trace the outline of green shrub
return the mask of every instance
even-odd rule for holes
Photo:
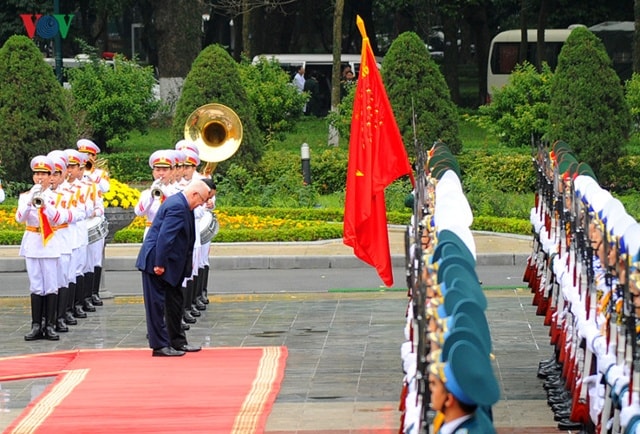
[[[532,168],[531,156],[522,154],[491,154],[482,150],[464,152],[458,158],[462,172],[462,178],[465,184],[471,180],[476,178],[493,186],[496,191],[512,193],[530,193],[534,191],[536,182],[535,173]]]
[[[20,245],[23,237],[24,233],[23,231],[9,230],[2,230],[0,233],[0,245]]]
[[[569,144],[580,160],[590,165],[601,183],[606,185],[607,179],[603,176],[611,172],[603,170],[606,163],[615,164],[623,154],[624,146],[628,139],[631,121],[629,109],[624,98],[623,89],[602,42],[595,35],[585,28],[578,27],[571,32],[559,55],[557,68],[552,78],[550,110],[549,109],[550,130],[547,138],[551,141],[562,140]]]
[[[91,127],[93,140],[103,149],[107,149],[107,140],[114,138],[127,139],[132,130],[146,131],[150,120],[159,107],[161,103],[153,98],[153,89],[155,80],[152,67],[142,67],[135,62],[127,60],[123,56],[115,55],[113,66],[95,57],[91,57],[91,61],[79,68],[72,68],[67,71],[72,94],[75,101],[76,113],[80,111],[86,114],[84,121]]]
[[[542,72],[538,73],[535,67],[528,63],[516,67],[509,80],[508,84],[501,89],[496,89],[493,94],[491,103],[480,107],[478,116],[472,118],[490,133],[499,138],[500,143],[510,147],[527,147],[531,146],[532,135],[537,138],[541,137],[548,131],[549,125],[548,115],[550,96],[550,85],[553,74],[545,62]]]
[[[0,134],[0,156],[6,180],[22,182],[32,184],[30,166],[30,159],[39,154],[45,154],[54,149],[67,149],[71,143],[75,143],[77,137],[74,123],[66,108],[61,86],[56,80],[52,68],[43,60],[42,55],[32,40],[25,36],[11,36],[0,49]]]
[[[325,149],[319,154],[313,154],[310,160],[312,185],[318,188],[319,192],[323,195],[343,191],[345,187],[347,167],[348,150],[346,146],[341,147],[330,147]]]
[[[326,118],[330,125],[337,129],[340,137],[346,143],[348,143],[350,137],[351,119],[352,121],[353,108],[355,97],[356,86],[350,86],[346,94],[338,105],[337,110],[335,111],[330,111]]]
[[[144,233],[144,229],[135,229],[125,228],[120,230],[114,234],[114,243],[142,243]]]
[[[620,193],[629,193],[633,192],[638,193],[640,192],[640,156],[634,155],[630,155],[619,158],[613,165],[607,165],[607,171],[606,178],[608,179],[608,183],[607,187],[612,191]]]
[[[447,144],[454,154],[459,153],[463,147],[459,137],[457,109],[451,99],[449,90],[439,67],[431,58],[424,43],[416,33],[406,32],[398,36],[393,42],[384,58],[381,72],[388,96],[394,111],[395,117],[409,155],[415,156],[413,118],[415,114],[415,139],[428,149],[435,141],[440,140]]]
[[[308,98],[306,94],[298,92],[296,88],[292,86],[288,75],[282,68],[277,61],[261,57],[257,64],[252,64],[250,60],[244,59],[239,66],[240,77],[242,85],[246,91],[248,99],[256,116],[257,125],[269,141],[269,137],[291,130],[295,119],[301,117],[304,104]]]
[[[149,153],[143,152],[115,152],[105,156],[108,163],[108,168],[111,176],[125,183],[147,182],[152,180],[151,170],[148,164],[149,158]]]
[[[185,123],[191,113],[202,105],[213,103],[223,104],[233,110],[239,117],[243,125],[243,137],[242,144],[234,156],[228,160],[220,163],[216,169],[216,173],[224,173],[232,162],[251,169],[261,158],[263,151],[263,140],[259,129],[257,125],[256,118],[246,92],[240,80],[238,65],[225,49],[219,45],[210,45],[201,51],[193,63],[190,70],[185,79],[181,95],[177,103],[171,133],[174,143],[183,138]]]
[[[471,227],[472,230],[515,234],[526,235],[530,235],[532,230],[530,221],[527,219],[505,218],[482,216],[476,216]]]

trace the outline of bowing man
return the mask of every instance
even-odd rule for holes
[[[153,356],[181,356],[188,352],[200,351],[200,347],[189,345],[181,325],[183,299],[181,289],[182,280],[192,274],[192,257],[196,234],[196,229],[193,210],[204,203],[211,193],[211,188],[204,182],[198,181],[190,184],[182,191],[169,197],[162,203],[144,240],[135,265],[142,273],[143,292],[149,342]]]

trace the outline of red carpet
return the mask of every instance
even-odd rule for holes
[[[32,402],[5,432],[10,433],[58,433],[63,432],[86,433],[176,433],[247,433],[262,432],[283,378],[287,351],[285,347],[259,347],[255,348],[208,348],[196,353],[189,353],[182,357],[152,357],[149,349],[80,350],[4,358],[0,358],[0,381],[56,375],[56,379],[36,401]]]

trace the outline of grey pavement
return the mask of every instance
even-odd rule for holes
[[[403,245],[399,251],[396,230],[389,237],[397,240],[392,245],[395,282],[393,288],[384,288],[374,271],[366,265],[338,266],[353,259],[348,251],[318,254],[319,249],[340,248],[341,241],[292,246],[277,243],[236,246],[213,246],[208,308],[188,333],[190,343],[206,346],[252,346],[285,345],[289,350],[284,380],[266,426],[266,433],[390,433],[398,431],[400,416],[398,408],[403,376],[400,359],[400,346],[403,341],[407,298],[403,264]],[[494,408],[495,423],[501,433],[518,432],[557,433],[541,382],[536,377],[537,362],[550,356],[547,330],[531,305],[531,295],[521,283],[524,260],[532,247],[528,238],[475,233],[478,252],[478,271],[489,301],[487,313],[493,341],[494,367],[502,389],[502,399]],[[25,273],[18,271],[0,273],[0,356],[83,348],[117,348],[146,347],[144,314],[138,273],[131,270],[116,271],[107,267],[104,285],[113,297],[56,341],[25,342],[23,338],[29,327],[29,312]],[[0,383],[0,430],[8,425],[28,402],[39,394],[52,379],[44,379]],[[336,256],[335,265],[301,268],[293,261],[277,261],[272,258],[295,256]],[[138,251],[131,245],[111,256],[121,246],[107,246],[107,258],[133,258]],[[243,256],[230,254],[235,248],[250,260],[228,259],[227,264],[245,264],[224,268],[222,258],[238,258]],[[263,256],[268,256],[270,267],[251,266]],[[293,252],[303,248],[307,253]]]

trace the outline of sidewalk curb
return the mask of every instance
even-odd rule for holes
[[[210,256],[211,268],[222,270],[280,269],[331,269],[364,268],[370,266],[354,256],[341,255],[309,256],[264,255],[266,256]],[[477,265],[486,266],[502,266],[525,265],[528,254],[497,253],[493,254],[481,254],[476,257]],[[107,257],[104,261],[104,271],[135,271],[136,256],[121,256],[119,257]],[[21,257],[15,258],[0,258],[0,273],[11,272],[26,272],[25,260]],[[403,267],[405,263],[405,257],[401,255],[392,255],[392,263],[394,267]]]

